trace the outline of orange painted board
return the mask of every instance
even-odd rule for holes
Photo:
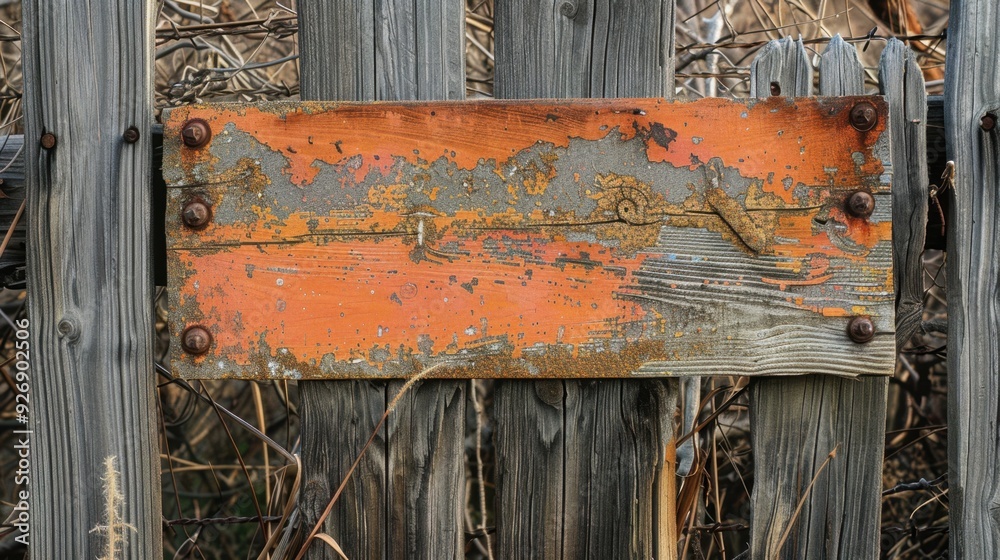
[[[623,377],[720,374],[781,375],[809,372],[842,376],[890,375],[894,359],[890,182],[886,106],[881,97],[673,101],[657,99],[387,103],[285,103],[191,106],[170,110],[164,125],[164,175],[170,188],[167,215],[171,364],[175,373],[186,378],[399,378],[431,368],[430,377]],[[847,324],[854,317],[870,317],[877,333],[871,341],[860,343],[847,336]],[[207,143],[192,148],[182,138],[194,118],[211,131]],[[871,216],[849,212],[848,199],[859,191],[874,201]],[[852,110],[863,105],[874,118],[868,131],[852,123]]]

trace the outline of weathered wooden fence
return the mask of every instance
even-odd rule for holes
[[[35,558],[161,557],[152,345],[151,180],[151,94],[153,2],[26,0],[24,4],[25,145],[28,239],[27,275],[32,339],[32,553]],[[502,558],[676,558],[674,459],[676,380],[552,381],[496,381],[496,556]],[[955,558],[988,558],[1000,553],[998,410],[996,215],[1000,181],[996,118],[999,109],[1000,9],[987,0],[953,1],[945,105],[950,157],[956,161],[956,206],[949,220],[949,343],[951,550]],[[751,558],[870,558],[878,555],[880,489],[887,378],[840,379],[810,375],[823,355],[802,355],[800,377],[753,378],[749,394],[755,462]],[[462,557],[467,382],[424,381],[408,394],[366,453],[323,526],[351,558]],[[663,96],[673,92],[673,2],[661,1],[608,2],[505,0],[496,5],[496,93],[505,98]],[[303,99],[460,99],[464,91],[463,10],[459,3],[302,0],[299,7]],[[889,102],[897,301],[896,340],[901,345],[921,324],[921,266],[928,184],[925,156],[926,102],[921,74],[907,46],[890,40],[879,68],[881,92]],[[312,381],[301,383],[302,455],[305,478],[298,505],[307,524],[317,521],[402,382]],[[753,64],[752,91],[757,96],[812,96],[814,67],[802,44],[785,40],[764,47]],[[819,95],[862,94],[863,73],[852,46],[835,37],[819,58]],[[107,458],[121,479],[122,510],[106,509]],[[335,557],[332,549],[314,542],[308,557]]]

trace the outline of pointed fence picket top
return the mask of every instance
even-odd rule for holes
[[[751,381],[750,411],[756,476],[753,493],[752,558],[795,558],[804,557],[871,558],[878,557],[882,453],[888,379],[869,378],[858,381],[805,376],[792,379],[756,379]],[[919,70],[912,70],[912,53],[896,41],[888,46],[882,58],[882,80],[890,106],[891,162],[894,173],[892,204],[898,213],[908,207],[907,220],[894,244],[908,258],[916,251],[918,259],[899,258],[896,275],[905,279],[897,301],[912,302],[914,295],[913,282],[920,283],[919,255],[923,245],[923,222],[926,218],[926,189],[921,192],[919,178],[926,175],[924,123],[914,106],[924,107],[924,89]],[[760,52],[752,68],[752,90],[757,94],[810,95],[812,83],[809,61],[801,44],[787,40],[771,43]],[[835,36],[820,58],[820,95],[864,94],[863,71],[854,48]]]
[[[880,92],[890,102],[891,142],[893,169],[893,216],[894,280],[897,292],[896,317],[896,336],[897,348],[902,348],[921,325],[923,312],[924,276],[922,258],[926,234],[928,207],[926,140],[927,100],[922,72],[916,62],[914,52],[899,40],[891,39],[882,52],[879,69]]]

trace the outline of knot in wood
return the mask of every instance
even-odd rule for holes
[[[574,18],[578,11],[578,4],[570,0],[566,0],[560,4],[560,14],[568,18]]]
[[[544,380],[535,383],[535,392],[539,399],[546,404],[556,408],[561,407],[563,402],[563,382],[554,380]]]
[[[68,317],[61,319],[57,325],[57,330],[59,338],[65,338],[70,341],[75,341],[79,336],[80,332],[77,323],[72,319]]]
[[[640,225],[644,222],[645,214],[644,209],[640,203],[630,198],[624,198],[618,202],[616,209],[617,214],[620,220],[631,225]]]

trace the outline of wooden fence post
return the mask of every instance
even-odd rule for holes
[[[951,3],[945,93],[945,122],[948,157],[955,162],[954,203],[947,224],[949,501],[951,558],[996,558],[1000,551],[1000,348],[997,332],[1000,321],[997,298],[1000,281],[997,252],[1000,248],[1000,132],[997,124],[1000,106],[1000,6],[993,0],[957,0]]]
[[[465,431],[466,381],[425,381],[413,387],[396,408],[379,437],[374,441],[325,524],[325,531],[336,539],[350,558],[462,558],[464,553],[463,511],[465,506]],[[415,2],[359,0],[338,3],[315,0],[303,0],[299,3],[302,95],[303,100],[355,100],[462,99],[465,93],[464,4],[434,0]],[[304,484],[300,502],[308,525],[314,524],[374,429],[388,403],[401,387],[403,382],[335,381],[300,382]],[[335,553],[323,543],[313,542],[308,558],[336,558]]]
[[[874,558],[878,555],[887,378],[840,379],[805,376],[793,378],[752,379],[750,395],[751,429],[755,463],[751,536],[752,558]],[[752,95],[760,95],[810,96],[812,83],[811,67],[802,45],[788,40],[771,42],[759,54],[752,67]],[[920,177],[919,162],[913,161],[914,169],[909,169],[909,156],[921,150],[923,123],[903,129],[902,115],[911,113],[910,102],[916,103],[915,90],[909,89],[904,99],[902,83],[893,85],[887,95],[890,105],[890,133],[895,141],[913,138],[910,152],[902,141],[892,147],[892,162],[897,178]],[[853,48],[837,37],[832,40],[821,60],[820,91],[822,95],[863,94],[863,71]],[[882,64],[903,74],[902,54],[895,45]],[[899,192],[893,184],[893,206],[899,197],[913,196],[902,179]],[[900,269],[912,269],[913,260],[903,262]],[[919,85],[919,95],[923,95],[922,80]],[[922,245],[922,231],[918,241]]]
[[[497,558],[674,558],[676,554],[673,465],[673,420],[676,398],[676,381],[511,381],[496,381],[495,402],[497,473]],[[495,92],[501,98],[673,96],[674,2],[646,0],[628,3],[569,0],[511,0],[497,3],[495,21],[496,69]]]
[[[155,2],[26,0],[23,5],[24,110],[29,237],[27,266],[31,353],[31,558],[162,558],[159,457],[155,410],[156,379],[153,367],[153,290],[150,251],[150,213],[153,35]],[[139,142],[127,143],[122,134],[132,126],[139,134]]]

